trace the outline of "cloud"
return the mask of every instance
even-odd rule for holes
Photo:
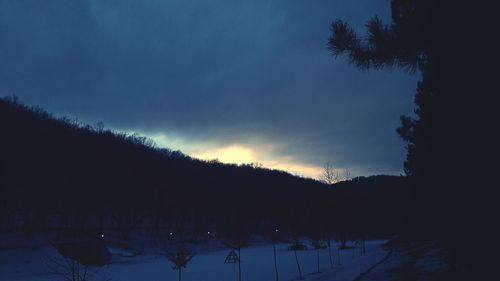
[[[139,131],[150,136],[161,135],[175,136],[177,142],[165,143],[174,148],[205,149],[207,143],[217,144],[211,148],[223,148],[238,145],[267,153],[268,160],[287,159],[301,165],[320,166],[329,161],[338,166],[352,168],[356,174],[401,173],[405,153],[404,146],[395,133],[400,114],[410,114],[416,78],[396,72],[362,72],[330,56],[326,48],[330,22],[337,17],[346,19],[360,29],[374,13],[388,19],[390,5],[386,0],[342,1],[277,1],[257,0],[239,1],[225,0],[203,1],[170,0],[75,1],[57,0],[46,2],[22,0],[0,1],[0,95],[15,94],[29,104],[36,104],[58,114],[74,116],[91,123],[102,121],[107,125],[125,131]],[[265,148],[269,144],[276,147],[273,151]]]

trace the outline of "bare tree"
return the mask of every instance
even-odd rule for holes
[[[182,275],[181,270],[182,272],[182,268],[186,268],[187,265],[191,259],[195,256],[194,252],[188,250],[185,246],[181,245],[182,246],[178,246],[177,250],[174,252],[170,252],[167,254],[167,258],[172,262],[174,270],[178,270],[178,280],[181,281]]]
[[[87,266],[81,264],[75,260],[64,257],[59,258],[51,258],[47,260],[47,267],[50,273],[65,281],[87,281],[92,279],[92,275],[89,271]]]
[[[273,246],[274,262],[275,271],[275,275],[276,281],[280,280],[279,279],[278,269],[277,264],[276,242],[274,240],[272,244]]]
[[[338,171],[332,166],[330,162],[328,162],[323,168],[323,173],[321,176],[320,180],[329,185],[335,184],[336,183],[340,181],[340,176]]]
[[[320,178],[321,181],[329,185],[332,185],[341,181],[347,181],[351,179],[351,173],[348,167],[341,170],[337,169],[336,169],[332,166],[330,162],[328,162],[323,168],[323,172]]]
[[[302,280],[304,279],[302,273],[298,257],[297,252],[298,251],[306,250],[307,248],[300,240],[300,236],[297,234],[295,234],[292,241],[292,244],[288,246],[288,250],[291,251],[293,251],[299,275],[299,279]]]
[[[331,237],[330,233],[327,233],[326,241],[329,255],[329,260],[331,269],[335,268],[334,267],[334,263],[332,255],[331,246]]]
[[[297,254],[297,249],[293,249],[296,262],[298,269],[299,275],[299,279],[302,280],[303,280],[302,273],[300,265]]]
[[[337,243],[337,259],[338,265],[341,265],[341,261],[340,257],[341,258],[340,254],[341,246],[341,240],[338,240]]]
[[[255,169],[262,169],[264,167],[262,163],[258,162],[253,162],[249,164],[249,166]]]
[[[51,257],[46,259],[46,267],[48,268],[48,272],[53,275],[57,278],[64,281],[89,281],[94,279],[98,272],[98,269],[94,268],[95,267],[91,268],[87,265],[82,264],[75,260],[61,255],[60,257]],[[105,278],[101,275],[101,280],[111,281],[110,277]]]
[[[347,181],[351,180],[351,173],[349,169],[350,168],[344,168],[343,173],[343,180],[345,181]]]
[[[278,269],[277,262],[277,253],[276,244],[282,241],[282,236],[281,238],[280,232],[278,227],[276,227],[273,234],[272,233],[271,237],[273,248],[274,259],[275,277],[276,281],[280,280],[279,279]]]
[[[317,258],[317,273],[321,273],[320,270],[320,250],[325,248],[325,246],[321,238],[317,237],[313,237],[312,240],[312,244],[311,242],[312,247],[316,250]]]

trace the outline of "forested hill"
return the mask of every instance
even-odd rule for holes
[[[6,228],[21,224],[26,230],[33,231],[54,227],[115,227],[126,234],[139,225],[145,225],[157,231],[163,227],[218,227],[220,232],[229,225],[240,224],[254,228],[278,224],[297,229],[312,229],[325,224],[319,222],[338,208],[349,208],[348,196],[339,201],[333,198],[343,198],[343,190],[335,197],[333,188],[314,180],[294,176],[285,172],[254,167],[250,165],[241,166],[196,160],[179,152],[155,147],[152,141],[144,137],[115,132],[105,129],[101,126],[88,126],[67,118],[55,118],[44,110],[23,105],[14,98],[1,98],[0,103],[0,209],[0,226]],[[55,213],[60,217],[56,223],[49,219]],[[22,217],[22,224],[16,217]]]

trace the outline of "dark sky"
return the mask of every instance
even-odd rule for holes
[[[217,158],[226,162],[243,162],[258,161],[269,167],[283,169],[306,176],[316,177],[325,163],[330,162],[337,168],[350,168],[352,175],[400,174],[405,156],[404,144],[395,132],[401,114],[411,114],[414,91],[418,77],[395,71],[361,71],[330,55],[326,46],[330,22],[337,18],[345,19],[361,31],[369,18],[377,15],[389,21],[389,0],[339,0],[335,1],[273,0],[116,0],[48,1],[0,0],[0,96],[15,95],[27,104],[40,106],[57,115],[67,115],[92,124],[102,121],[107,127],[122,131],[137,132],[151,137],[161,146],[167,146],[201,158]]]

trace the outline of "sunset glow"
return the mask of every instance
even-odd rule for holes
[[[223,145],[207,141],[203,142],[190,140],[180,137],[168,136],[164,134],[145,134],[149,137],[154,140],[158,146],[182,151],[192,157],[206,161],[217,160],[222,163],[242,165],[240,164],[260,163],[264,168],[281,170],[293,174],[316,179],[320,177],[323,168],[321,166],[308,163],[303,163],[291,156],[285,155],[279,155],[275,150],[280,145],[264,144],[257,143],[252,145],[246,144],[235,144]]]
[[[236,145],[230,145],[232,146],[214,148],[190,154],[193,157],[204,160],[212,160],[216,159],[223,163],[227,163],[242,164],[256,162],[257,160],[255,154],[256,154],[252,149]]]

